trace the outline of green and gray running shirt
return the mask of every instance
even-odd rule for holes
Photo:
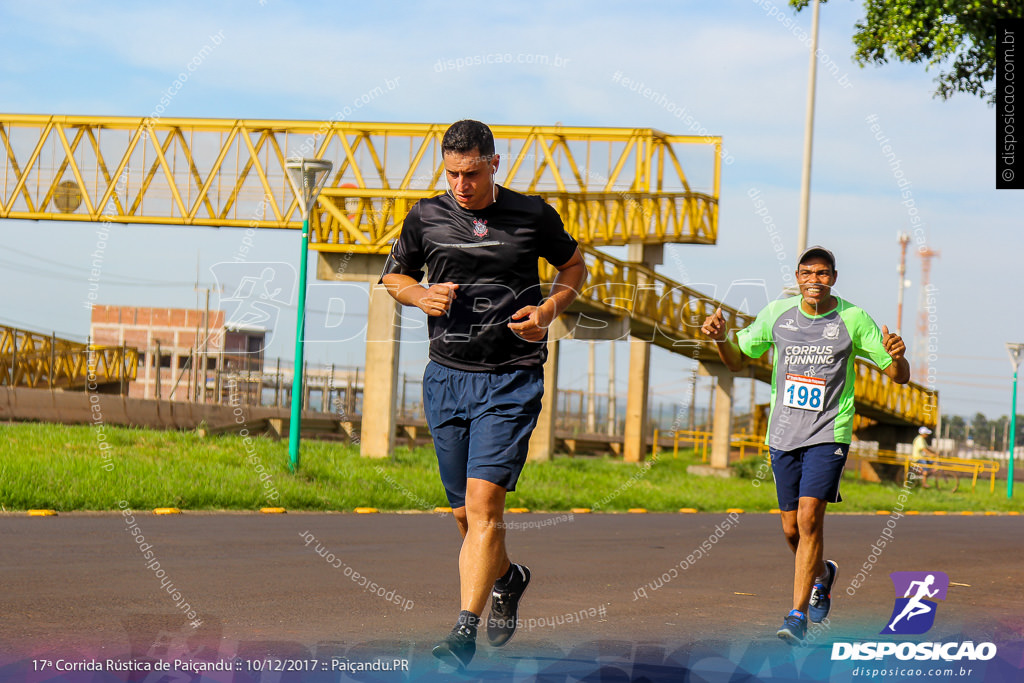
[[[826,315],[810,316],[800,308],[802,296],[797,296],[772,302],[761,311],[750,326],[738,332],[736,340],[743,353],[752,358],[759,358],[774,344],[771,404],[766,444],[773,448],[786,451],[823,443],[851,443],[854,409],[855,358],[860,355],[869,358],[883,370],[893,362],[883,345],[880,329],[864,310],[837,297],[838,306]]]

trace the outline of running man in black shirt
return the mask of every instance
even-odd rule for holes
[[[462,611],[452,632],[432,650],[435,656],[463,669],[475,655],[477,627],[489,593],[493,597],[486,633],[491,646],[503,646],[516,632],[519,601],[530,580],[529,568],[508,561],[503,518],[506,492],[513,491],[527,456],[528,442],[540,412],[548,326],[574,301],[587,273],[575,240],[565,232],[559,214],[539,197],[523,195],[496,185],[494,179],[499,163],[490,129],[479,121],[465,120],[452,124],[442,139],[442,155],[449,192],[419,202],[409,211],[380,281],[398,302],[420,308],[428,315],[429,359],[423,381],[425,411],[437,454],[441,479],[463,539],[459,560]],[[541,295],[537,258],[544,258],[559,270],[547,299]],[[427,267],[428,286],[419,285]]]

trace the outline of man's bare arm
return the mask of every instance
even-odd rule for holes
[[[733,372],[739,372],[745,368],[749,359],[741,350],[735,342],[729,339],[724,317],[719,307],[712,315],[707,317],[701,328],[702,332],[716,342],[716,348],[723,363]]]
[[[399,273],[388,273],[383,276],[381,281],[387,289],[390,295],[403,305],[415,306],[421,309],[429,316],[438,317],[446,314],[455,298],[458,285],[450,282],[436,284],[425,287],[412,277]]]
[[[578,248],[568,262],[557,267],[558,273],[552,285],[549,296],[538,306],[527,306],[520,309],[514,314],[508,326],[515,334],[529,341],[539,341],[543,339],[547,329],[554,320],[571,305],[578,295],[587,275],[586,265]]]
[[[911,373],[909,363],[905,357],[905,344],[900,336],[894,333],[890,333],[887,326],[883,325],[882,330],[883,344],[893,361],[883,372],[897,384],[906,384],[910,381]]]

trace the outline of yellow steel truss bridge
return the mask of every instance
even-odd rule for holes
[[[12,327],[0,326],[0,385],[44,388],[105,390],[113,385],[120,385],[136,378],[138,366],[138,352],[135,348],[85,344]]]
[[[0,183],[0,218],[13,218],[224,227],[301,228],[301,216],[285,177],[284,160],[293,155],[330,159],[335,163],[331,178],[322,192],[312,222],[313,249],[382,254],[399,232],[407,210],[419,199],[445,191],[440,145],[445,126],[423,124],[169,119],[158,121],[120,117],[0,115],[0,144],[5,166]],[[580,240],[594,246],[633,243],[687,242],[712,244],[716,241],[719,139],[666,135],[647,129],[493,126],[498,154],[502,157],[498,183],[544,197],[557,207]],[[698,148],[716,171],[705,180],[708,192],[693,191],[676,147]]]

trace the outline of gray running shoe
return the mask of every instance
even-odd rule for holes
[[[466,668],[475,654],[476,650],[475,637],[469,627],[462,625],[454,628],[444,640],[435,645],[432,651],[433,656],[462,671]]]
[[[507,586],[503,586],[496,583],[492,593],[492,604],[487,623],[487,635],[490,645],[497,647],[503,646],[512,638],[516,631],[518,623],[518,607],[524,593],[529,584],[531,575],[529,568],[523,565],[513,564],[514,576]]]

